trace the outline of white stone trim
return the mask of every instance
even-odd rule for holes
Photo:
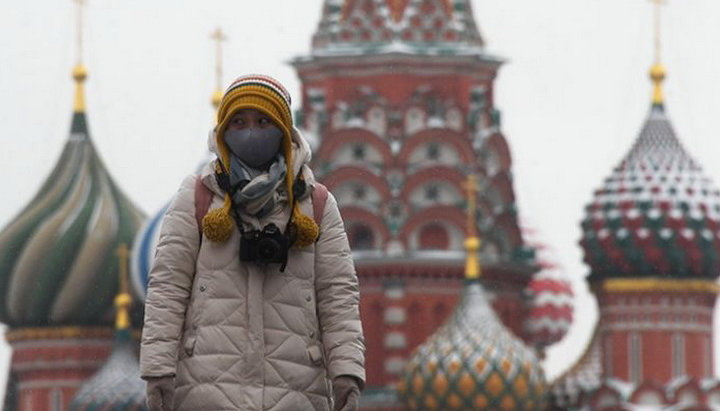
[[[385,360],[384,368],[386,373],[392,375],[399,375],[403,373],[405,367],[406,361],[404,358],[398,357],[390,357]]]
[[[394,325],[400,324],[404,324],[407,319],[407,313],[404,307],[389,307],[385,309],[384,318],[384,323]]]
[[[399,349],[406,348],[407,344],[407,340],[405,334],[401,332],[390,332],[385,335],[384,344],[385,348],[392,349]]]

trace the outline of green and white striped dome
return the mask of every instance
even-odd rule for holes
[[[84,76],[76,75],[78,91],[69,138],[58,162],[34,198],[0,233],[0,321],[12,327],[27,327],[73,325],[103,325],[111,323],[113,297],[117,290],[117,261],[115,251],[120,243],[130,244],[144,217],[140,210],[134,206],[113,181],[96,151],[89,134],[81,95]]]

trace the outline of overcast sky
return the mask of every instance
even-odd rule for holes
[[[490,52],[508,59],[496,81],[496,105],[503,113],[503,130],[512,150],[515,189],[521,215],[531,222],[554,249],[576,289],[576,320],[569,337],[549,351],[546,367],[550,377],[564,370],[583,350],[596,319],[596,304],[583,281],[588,272],[577,244],[584,205],[628,149],[638,133],[650,105],[651,86],[646,74],[652,62],[652,6],[648,0],[473,0],[475,17]],[[220,25],[230,38],[226,44],[225,83],[238,75],[253,72],[267,73],[283,81],[298,102],[299,83],[288,60],[309,53],[311,36],[319,20],[322,0],[195,0],[88,0],[85,58],[89,71],[87,94],[90,127],[94,141],[111,174],[127,194],[148,214],[153,213],[172,196],[183,177],[193,171],[205,153],[207,130],[211,127],[212,110],[208,100],[214,87],[214,47],[208,35]],[[22,2],[0,1],[0,176],[0,228],[4,226],[29,202],[56,162],[67,137],[72,106],[73,84],[69,75],[76,59],[74,5],[70,0],[45,0]],[[720,3],[716,0],[670,0],[664,11],[663,58],[668,70],[666,108],[683,143],[715,182],[720,181],[720,103],[720,53],[716,53],[720,35]],[[7,348],[0,348],[0,370],[7,361]]]

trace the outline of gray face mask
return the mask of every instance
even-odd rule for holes
[[[278,152],[283,138],[283,132],[278,128],[273,126],[265,128],[253,128],[238,130],[227,130],[224,134],[224,140],[233,154],[250,167],[258,168],[267,164],[274,159]]]

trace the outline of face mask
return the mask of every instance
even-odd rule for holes
[[[227,130],[224,134],[224,139],[229,148],[232,153],[250,167],[258,168],[269,163],[275,157],[279,150],[283,137],[283,132],[277,127],[253,128],[238,130]]]

